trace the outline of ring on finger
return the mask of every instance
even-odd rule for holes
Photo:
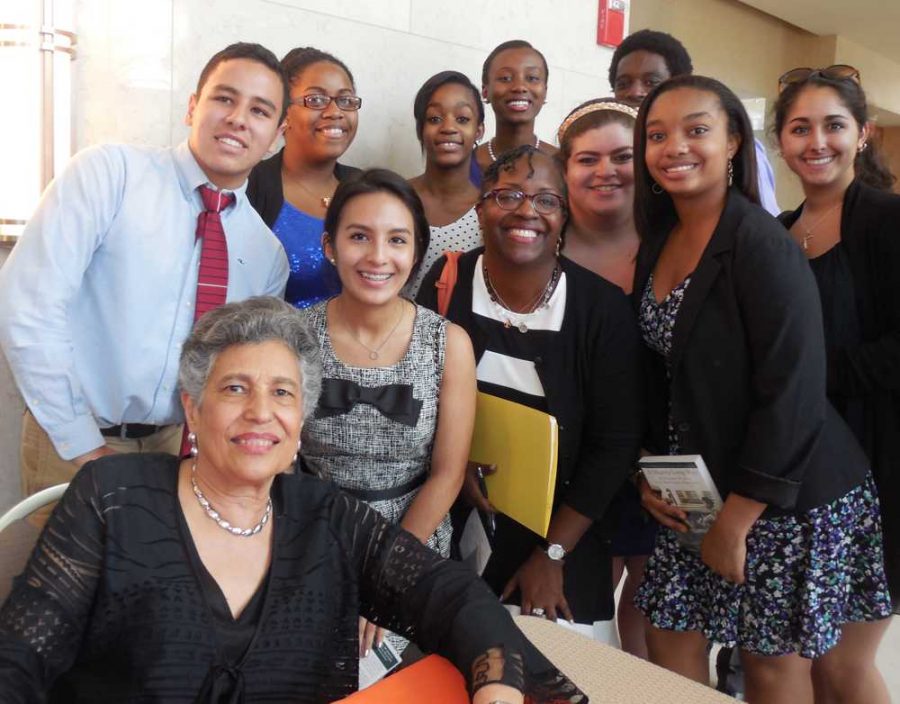
[[[532,609],[531,613],[533,616],[537,616],[542,617],[545,615],[545,610],[542,608],[538,607]]]

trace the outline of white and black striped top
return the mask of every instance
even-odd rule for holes
[[[535,365],[545,354],[561,329],[566,305],[566,274],[562,272],[555,290],[546,305],[531,314],[511,313],[490,298],[483,275],[482,256],[478,257],[474,273],[472,299],[472,311],[478,318],[486,333],[484,353],[477,364],[478,390],[543,411],[547,410],[544,390]],[[527,332],[522,332],[515,326],[522,321],[527,327]]]

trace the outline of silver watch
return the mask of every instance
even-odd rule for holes
[[[551,543],[546,545],[545,551],[547,555],[551,560],[558,561],[562,561],[566,554],[566,550],[561,544]]]

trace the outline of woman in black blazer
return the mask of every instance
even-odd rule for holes
[[[900,613],[900,397],[900,196],[889,192],[895,178],[882,164],[876,143],[869,138],[867,102],[855,71],[847,73],[848,66],[814,71],[803,69],[787,72],[775,109],[775,127],[785,162],[800,178],[806,199],[796,210],[783,213],[779,218],[803,247],[815,276],[822,301],[826,344],[828,398],[855,433],[871,462],[884,520],[885,564],[895,613]]]
[[[707,682],[706,646],[709,640],[740,647],[745,667],[748,702],[811,702],[810,661],[818,658],[830,672],[859,664],[858,676],[874,673],[873,659],[879,633],[866,622],[882,620],[890,613],[883,569],[877,500],[865,457],[848,428],[825,399],[825,360],[820,309],[815,284],[802,253],[781,226],[758,206],[752,129],[740,101],[727,87],[709,77],[683,76],[663,83],[645,99],[637,123],[635,219],[642,241],[633,287],[645,349],[650,431],[646,448],[656,454],[702,454],[725,504],[696,553],[683,547],[675,536],[685,515],[653,494],[645,480],[640,480],[643,504],[668,530],[661,531],[636,601],[651,622],[647,640],[652,660],[702,682]],[[859,699],[860,678],[841,683],[825,677],[823,695],[844,697],[841,701],[879,701],[877,687]],[[849,629],[848,643],[837,643]]]

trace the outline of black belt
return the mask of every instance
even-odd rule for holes
[[[414,478],[400,485],[386,489],[373,489],[351,488],[342,487],[343,491],[363,501],[380,501],[398,498],[407,494],[418,488],[427,480],[428,472],[424,472]]]
[[[133,423],[128,423],[100,429],[101,434],[106,437],[116,437],[122,439],[138,439],[147,437],[169,426],[162,426]]]

